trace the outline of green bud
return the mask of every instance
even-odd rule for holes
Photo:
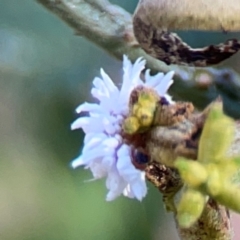
[[[207,172],[205,168],[199,162],[191,160],[186,160],[183,158],[178,158],[175,162],[174,164],[175,166],[179,171],[182,178],[184,182],[188,184],[188,186],[193,187],[193,188],[198,187],[202,184],[206,182],[207,178]]]
[[[198,160],[202,162],[214,161],[215,162],[223,161],[227,151],[233,139],[234,129],[234,123],[232,119],[223,114],[222,108],[222,104],[218,102],[212,104],[210,111],[204,126],[199,145],[198,154]]]
[[[205,198],[203,194],[197,191],[190,189],[183,194],[183,195],[178,206],[177,207],[177,219],[180,226],[184,228],[188,228],[189,227],[196,222],[201,215],[205,205]]]
[[[237,212],[240,213],[240,191],[239,187],[229,184],[224,185],[226,186],[222,186],[221,192],[216,196],[213,198],[221,204],[232,210]]]
[[[138,119],[135,117],[129,117],[125,119],[122,126],[123,131],[128,134],[133,134],[137,132],[139,130],[140,126]]]
[[[139,108],[135,115],[138,119],[140,124],[140,127],[146,127],[151,126],[151,125],[153,121],[154,114],[146,108]]]
[[[219,194],[219,192],[221,192],[225,180],[227,179],[223,179],[225,178],[221,176],[221,174],[218,169],[217,169],[215,164],[210,164],[207,166],[208,172],[209,174],[207,183],[206,185],[207,189],[207,193],[212,196],[215,196]]]

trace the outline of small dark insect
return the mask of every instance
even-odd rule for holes
[[[135,154],[134,158],[135,158],[136,163],[141,164],[145,164],[149,162],[149,156],[146,154],[140,151],[137,151]]]
[[[150,157],[143,151],[135,149],[132,154],[132,162],[135,167],[140,170],[144,170],[150,161]]]

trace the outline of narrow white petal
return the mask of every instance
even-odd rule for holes
[[[131,183],[131,189],[135,197],[140,201],[143,199],[143,196],[144,198],[147,192],[147,188],[145,180],[143,181],[142,179],[142,181],[139,179],[135,181],[136,182]]]
[[[104,127],[104,129],[106,132],[106,133],[111,135],[115,133],[116,132],[116,128],[115,128],[113,123],[112,125],[111,119],[107,116],[106,116],[102,119],[101,120]]]
[[[107,98],[108,100],[109,96],[105,94],[101,91],[96,88],[92,88],[91,91],[92,96],[97,99],[100,101],[98,102],[100,102],[105,99]]]
[[[107,201],[111,201],[113,200],[122,194],[123,191],[126,186],[126,184],[123,179],[119,176],[116,170],[112,169],[112,170],[109,174],[106,181],[106,186],[109,191],[106,198]]]
[[[104,127],[101,121],[98,120],[100,119],[89,117],[80,117],[72,123],[71,128],[73,130],[77,129],[82,128],[85,133],[94,132],[103,132],[104,128]]]
[[[117,97],[118,93],[117,92],[116,96],[109,98],[104,98],[106,97],[102,98],[102,99],[100,103],[100,106],[104,109],[105,109],[106,112],[108,112],[108,115],[114,112],[118,107],[116,103],[117,101]]]
[[[168,72],[161,80],[161,81],[155,89],[158,93],[160,96],[164,96],[167,92],[169,88],[173,82],[172,78],[174,74],[174,71],[170,71],[172,72]]]
[[[155,88],[162,80],[162,79],[164,75],[163,73],[158,73],[157,75],[151,76],[150,73],[150,69],[147,69],[145,73],[145,77],[146,85],[149,87]]]
[[[134,198],[135,196],[131,189],[130,184],[128,184],[124,190],[123,193],[123,195],[129,198]]]
[[[145,68],[146,60],[141,59],[143,58],[138,58],[136,62],[133,65],[132,69],[132,73],[131,77],[133,82],[132,84],[136,86],[137,85],[142,82],[140,78],[140,75],[143,69]]]
[[[131,161],[131,157],[130,156],[126,156],[124,157],[118,158],[117,164],[117,168],[119,172],[119,173],[123,178],[126,182],[130,183],[135,180],[139,178],[139,176],[141,173],[141,171],[135,168]]]
[[[102,143],[104,146],[108,146],[107,147],[116,149],[118,146],[120,142],[114,137],[110,138],[108,138],[103,141]]]
[[[71,130],[73,130],[78,129],[83,127],[83,125],[86,125],[90,123],[90,117],[81,117],[77,119],[71,124]]]
[[[79,157],[78,157],[71,162],[71,166],[74,168],[76,168],[85,164],[85,163],[80,155]]]
[[[123,139],[123,137],[119,134],[116,133],[114,136],[116,140],[117,139],[118,142],[121,143],[122,143]]]
[[[96,161],[98,159],[102,159],[104,157],[110,157],[114,156],[115,152],[115,149],[109,148],[101,144],[93,150],[84,151],[82,155],[82,157],[83,161],[87,163],[92,161]]]
[[[109,172],[113,166],[116,162],[116,160],[115,156],[107,156],[102,159],[102,163],[107,171]]]
[[[119,159],[126,156],[130,156],[131,152],[131,147],[126,144],[123,144],[119,149],[117,153],[117,155]]]
[[[171,96],[167,94],[164,95],[164,96],[168,103],[170,104],[174,104],[176,102],[173,101]]]
[[[133,87],[131,81],[131,71],[132,65],[129,59],[124,54],[123,59],[123,72],[124,70],[122,86],[120,92],[120,98],[122,101],[126,99],[126,98],[128,99],[129,94]]]
[[[117,163],[117,167],[119,174],[123,177],[125,181],[129,183],[137,178],[139,178],[139,176],[141,173],[141,171],[135,168],[131,160],[131,151],[130,147],[124,144],[119,149],[117,153],[118,160]]]
[[[124,99],[124,98],[128,100],[130,93],[134,87],[135,87],[141,82],[140,77],[141,72],[145,67],[145,60],[142,60],[142,58],[138,58],[136,62],[133,65],[131,62],[127,57],[127,56],[124,55],[123,60],[123,68],[124,72],[123,77],[123,82],[120,93],[120,98]]]
[[[114,190],[110,189],[108,193],[107,192],[106,201],[113,201],[114,200],[121,195],[122,189],[119,188],[118,190]]]
[[[115,85],[111,79],[105,72],[102,68],[100,71],[101,74],[106,87],[107,87],[109,92],[114,93],[118,92],[119,91],[117,87]]]
[[[109,139],[108,138],[106,135],[102,134],[94,134],[94,136],[93,137],[88,140],[90,141],[85,142],[83,150],[83,154],[85,151],[89,151],[95,148],[98,148],[103,143],[105,139]]]
[[[84,103],[80,105],[76,108],[76,111],[79,115],[82,112],[90,112],[103,113],[104,111],[104,110],[99,104],[95,104],[84,102],[86,103]]]
[[[99,161],[94,161],[92,162],[88,165],[92,173],[94,178],[97,179],[99,179],[105,177],[107,174],[107,170],[105,166],[103,165],[101,160],[99,158]]]
[[[109,97],[109,90],[106,86],[104,82],[101,78],[97,77],[95,77],[93,81],[93,83],[94,87],[98,90],[104,95]]]
[[[84,144],[86,144],[90,141],[92,140],[90,139],[97,138],[102,138],[104,140],[106,138],[107,138],[109,137],[105,134],[101,132],[99,133],[94,133],[90,132],[92,133],[87,133],[84,138]]]
[[[121,132],[122,128],[121,126],[116,124],[115,126],[114,124],[115,133]]]

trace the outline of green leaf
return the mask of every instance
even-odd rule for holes
[[[221,191],[217,196],[213,196],[215,197],[213,198],[221,204],[232,210],[237,212],[240,213],[240,191],[239,187],[231,185],[232,184],[227,184],[223,186],[222,187]]]
[[[190,226],[196,222],[201,215],[204,207],[205,205],[205,201],[206,197],[204,197],[204,195],[197,191],[190,189],[184,193],[180,202],[178,206],[177,207],[177,219],[180,226],[186,228],[190,227]]]
[[[217,162],[221,161],[225,159],[224,157],[233,139],[234,129],[234,121],[230,118],[225,115],[222,110],[222,104],[218,102],[212,104],[209,114],[205,123],[203,131],[200,140],[198,154],[198,161],[206,163],[210,161],[213,162]]]
[[[179,171],[181,176],[185,183],[187,183],[189,186],[194,188],[197,187],[206,182],[207,178],[207,172],[205,168],[199,162],[191,160],[187,160],[183,158],[178,158],[175,162],[174,164],[175,166]]]

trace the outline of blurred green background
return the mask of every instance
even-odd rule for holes
[[[105,202],[106,190],[104,181],[84,182],[92,177],[90,173],[83,169],[71,170],[69,162],[80,153],[83,135],[81,131],[70,131],[70,125],[77,117],[74,110],[80,103],[87,100],[91,101],[90,91],[92,79],[99,74],[99,70],[102,66],[118,85],[121,74],[121,63],[110,56],[104,51],[83,38],[74,35],[74,32],[56,17],[32,0],[0,0],[0,144],[0,240],[96,240],[112,240],[159,239],[159,233],[162,240],[169,239],[177,239],[172,215],[165,212],[163,208],[160,194],[150,184],[148,196],[141,202],[121,197],[112,202]],[[181,33],[192,46],[202,46],[211,42],[218,42],[227,37],[222,34],[208,35],[196,33]],[[133,13],[138,0],[116,0],[111,2],[118,4]],[[235,56],[231,61],[237,66],[239,62],[239,56]]]

